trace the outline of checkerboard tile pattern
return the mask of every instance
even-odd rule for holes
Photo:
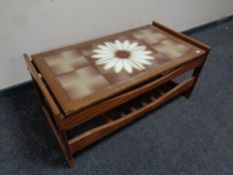
[[[74,49],[69,50],[44,57],[44,59],[54,74],[56,78],[64,89],[71,99],[75,100],[79,100],[84,97],[92,94],[99,90],[112,86],[117,83],[127,80],[133,77],[150,69],[155,69],[171,61],[174,59],[178,59],[189,52],[189,48],[183,44],[176,41],[170,37],[152,27],[147,28],[134,31],[132,33],[122,34],[115,37],[109,37],[106,41],[111,42],[118,40],[121,42],[127,40],[131,43],[137,42],[141,46],[145,47],[147,51],[152,52],[153,59],[149,60],[151,64],[149,65],[145,65],[146,69],[144,70],[140,70],[134,69],[132,74],[127,73],[126,71],[122,71],[116,74],[112,69],[105,70],[103,65],[96,64],[95,59],[92,57],[94,53],[92,49],[96,49],[99,44],[103,45],[105,41],[97,41],[89,44],[78,47]]]

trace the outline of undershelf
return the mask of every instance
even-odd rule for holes
[[[83,124],[75,128],[68,132],[69,139],[70,138],[71,138],[78,135],[88,131],[89,130],[117,120],[123,117],[125,117],[136,112],[136,111],[141,109],[147,105],[153,102],[163,95],[165,93],[171,89],[175,86],[175,83],[170,82],[157,88],[132,100],[118,107],[99,116],[94,118]]]
[[[158,87],[128,102],[123,104],[116,108],[93,119],[92,119],[76,128],[68,132],[69,139],[69,145],[72,151],[75,152],[94,142],[93,138],[95,138],[95,141],[100,139],[105,136],[111,133],[121,127],[131,122],[140,116],[149,111],[157,107],[176,96],[188,90],[192,86],[195,79],[196,78],[192,77],[185,80],[179,84],[173,83],[175,82],[170,81],[165,84]]]

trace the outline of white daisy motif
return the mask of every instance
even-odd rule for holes
[[[136,42],[131,43],[127,40],[126,40],[122,42],[118,40],[117,40],[113,42],[106,42],[102,45],[98,45],[96,49],[93,50],[94,54],[94,55],[91,56],[96,60],[96,64],[99,65],[104,65],[104,69],[106,70],[114,68],[115,73],[119,73],[123,70],[130,74],[132,73],[134,68],[138,70],[144,70],[146,65],[151,65],[150,59],[151,60],[155,58],[151,56],[152,52],[148,50],[146,50],[146,46],[140,45]]]

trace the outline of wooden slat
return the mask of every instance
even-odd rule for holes
[[[195,77],[188,78],[190,79],[185,80],[162,96],[156,100],[150,103],[144,107],[140,108],[129,114],[124,117],[118,119],[109,123],[90,130],[80,135],[73,138],[69,141],[69,145],[72,152],[73,153],[74,153],[89,145],[98,140],[108,135],[127,124],[127,123],[131,122],[143,114],[159,106],[167,101],[184,92],[190,88],[193,84],[195,80]]]
[[[133,106],[131,106],[130,109],[132,112],[136,111],[137,109]]]
[[[162,89],[158,88],[157,90],[160,95],[163,95],[165,93]]]
[[[107,122],[111,122],[112,120],[113,119],[109,117],[104,114],[102,114],[102,115]]]
[[[150,98],[153,102],[154,101],[157,99],[153,96],[150,96]]]
[[[148,105],[147,104],[145,101],[141,101],[141,105],[144,106]]]
[[[158,79],[152,82],[133,90],[118,96],[105,101],[94,106],[88,108],[88,109],[81,112],[77,114],[72,115],[68,117],[64,118],[65,126],[64,126],[66,130],[72,129],[73,128],[89,120],[94,117],[99,115],[102,113],[112,109],[117,106],[134,98],[155,88],[167,82],[184,73],[196,67],[201,65],[203,60],[201,59],[197,59],[185,65],[180,67]]]
[[[120,117],[125,117],[127,115],[125,113],[121,112],[120,111],[120,115],[119,113]]]

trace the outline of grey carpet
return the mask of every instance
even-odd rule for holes
[[[155,111],[148,114],[138,121],[130,125],[113,135],[78,154],[75,159],[76,165],[72,170],[68,168],[62,153],[59,148],[54,136],[45,119],[40,108],[40,104],[38,98],[34,89],[25,92],[13,97],[6,99],[0,101],[0,174],[4,175],[11,174],[36,174],[40,175],[45,174],[54,174],[58,175],[62,174],[97,175],[119,175],[124,174],[145,175],[233,175],[233,49],[233,22],[228,22],[221,25],[213,27],[191,34],[191,36],[211,46],[212,50],[197,85],[191,98],[187,99],[180,97]]]

